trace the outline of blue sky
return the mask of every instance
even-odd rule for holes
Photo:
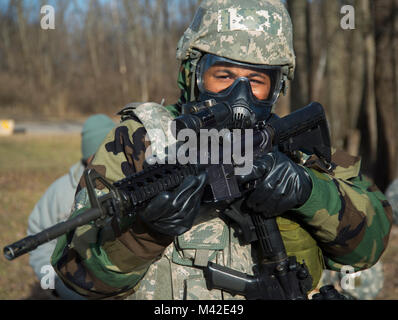
[[[24,3],[29,7],[34,8],[38,8],[40,5],[41,1],[37,0],[24,0]],[[76,0],[77,5],[82,9],[87,8],[89,1],[87,0]],[[9,2],[12,1],[16,1],[14,0],[0,0],[0,10],[3,10],[7,8]],[[47,0],[43,2],[46,4],[52,5],[56,7],[57,0]],[[108,3],[112,0],[98,0],[102,3]],[[176,3],[181,2],[185,0],[175,0],[171,1]],[[155,0],[151,0],[149,1],[153,1]]]

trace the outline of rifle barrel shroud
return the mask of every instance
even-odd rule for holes
[[[92,208],[88,209],[81,214],[68,220],[59,223],[37,234],[26,237],[3,248],[4,255],[8,260],[12,260],[37,248],[37,247],[73,230],[80,226],[85,225],[93,221],[103,220],[108,217],[113,217],[116,212],[123,208],[121,214],[127,214],[127,211],[133,212],[142,207],[151,199],[161,192],[173,189],[181,184],[184,178],[190,175],[196,175],[195,166],[190,166],[170,165],[166,164],[161,166],[157,165],[121,180],[116,182],[112,186],[108,184],[107,186],[110,190],[110,195],[107,194],[97,198],[94,195],[93,181],[99,179],[104,183],[107,182],[93,169],[86,170],[84,174],[87,186],[92,185],[88,190],[89,196]]]

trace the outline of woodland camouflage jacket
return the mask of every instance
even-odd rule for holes
[[[67,285],[82,295],[95,299],[113,297],[135,299],[229,299],[234,297],[219,290],[207,291],[201,267],[212,261],[250,274],[254,263],[250,246],[241,246],[231,227],[219,217],[215,211],[203,208],[191,230],[176,239],[153,233],[137,218],[122,221],[124,233],[116,239],[111,227],[99,228],[92,224],[80,227],[59,239],[52,257],[52,263],[57,273]],[[314,280],[313,287],[317,284],[323,268],[339,271],[342,266],[349,265],[358,270],[369,268],[377,262],[387,245],[392,221],[392,210],[385,197],[374,184],[360,174],[360,159],[334,149],[332,161],[337,165],[332,174],[323,172],[316,159],[311,158],[304,164],[313,181],[313,191],[307,202],[302,206],[277,219],[288,254],[296,255],[299,261],[305,259]],[[90,166],[112,182],[117,181],[143,169],[146,150],[151,143],[145,141],[146,130],[140,121],[130,119],[124,121],[108,134]],[[76,195],[71,217],[81,214],[89,205],[85,182],[81,179]],[[96,187],[99,195],[107,191],[99,182]],[[148,115],[154,119],[156,115]]]

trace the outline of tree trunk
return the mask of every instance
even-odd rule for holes
[[[327,109],[331,126],[331,130],[333,145],[340,149],[344,149],[346,139],[349,127],[347,95],[346,90],[347,90],[346,69],[348,64],[346,57],[347,52],[345,44],[344,34],[345,30],[341,29],[340,24],[341,15],[340,14],[340,5],[338,1],[324,1],[323,6],[324,12],[324,20],[326,24],[326,30],[327,62],[326,69],[327,89],[325,93],[325,108]]]
[[[346,76],[347,82],[347,112],[349,129],[346,141],[346,148],[349,153],[353,155],[359,155],[359,151],[361,136],[360,132],[358,130],[359,116],[364,99],[365,75],[365,51],[364,30],[365,26],[364,15],[360,7],[361,3],[367,2],[367,0],[354,0],[354,8],[356,8],[356,24],[354,30],[345,31],[345,33],[348,38],[348,53],[349,57]]]
[[[288,6],[293,25],[294,35],[294,46],[296,57],[296,67],[295,78],[291,84],[291,106],[293,110],[300,108],[307,104],[308,104],[310,98],[309,87],[309,77],[311,65],[310,62],[308,46],[308,32],[307,25],[308,27],[307,12],[307,0],[288,0]]]
[[[393,48],[394,66],[395,64],[394,73],[394,78],[395,88],[394,92],[395,94],[395,98],[394,102],[396,115],[395,124],[398,120],[398,0],[394,0],[394,27]],[[398,178],[398,141],[397,143],[398,137],[398,131],[395,135],[396,146],[395,151],[396,149],[395,156],[395,163],[391,164],[393,165],[392,171],[393,169],[393,179]]]
[[[123,101],[126,101],[127,97],[128,88],[127,73],[127,67],[122,38],[121,29],[122,28],[121,23],[119,12],[118,1],[116,0],[112,0],[111,4],[111,8],[113,25],[113,30],[116,35],[118,62],[118,70],[120,75],[121,85],[121,90]]]
[[[11,28],[12,14],[13,6],[15,5],[11,0],[8,4],[7,12],[6,17],[7,17],[7,21],[1,21],[1,29],[0,27],[2,43],[4,47],[6,62],[5,64],[9,72],[11,72],[15,71],[16,63],[13,53],[13,47],[11,35]]]
[[[375,58],[376,60],[374,29],[373,19],[370,0],[361,0],[359,8],[363,21],[361,26],[364,40],[365,66],[365,73],[364,77],[365,81],[364,96],[364,100],[359,118],[359,124],[362,134],[361,144],[362,164],[362,168],[365,173],[373,177],[374,175],[373,168],[375,164],[377,153],[377,143],[378,139],[377,124],[377,118],[375,94]]]
[[[396,16],[394,0],[379,0],[374,2],[376,42],[376,58],[375,81],[376,104],[378,120],[378,148],[376,166],[375,170],[377,174],[374,181],[383,191],[396,175],[397,173],[396,163],[398,146],[397,131],[398,133],[398,113],[397,108],[395,67],[397,59],[394,55],[394,49],[392,45],[397,37],[394,32]]]
[[[311,67],[311,74],[308,75],[311,77],[309,93],[310,92],[310,101],[317,101],[321,102],[323,89],[326,79],[325,79],[327,59],[327,45],[325,45],[325,24],[322,18],[322,3],[319,1],[308,2],[308,9],[307,11],[309,23],[309,32],[308,32],[310,55],[311,59],[310,63]]]
[[[88,44],[91,63],[92,68],[95,78],[98,79],[101,77],[101,72],[98,55],[96,41],[95,36],[96,38],[95,25],[95,17],[93,14],[94,9],[93,8],[96,4],[96,0],[90,0],[89,6],[89,10],[87,14],[86,35]]]

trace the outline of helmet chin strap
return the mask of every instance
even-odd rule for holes
[[[190,102],[192,102],[196,101],[195,93],[196,83],[196,71],[198,63],[203,55],[202,52],[201,52],[197,50],[192,50],[190,53],[191,71],[190,69],[191,75],[190,91],[191,89],[190,96]]]
[[[288,83],[288,76],[286,73],[286,67],[283,67],[282,70],[282,85],[281,90],[280,92],[282,92],[283,96],[286,96],[288,88],[289,88]],[[274,113],[275,113],[276,105],[277,100],[278,102],[279,96],[281,94],[279,93],[277,99],[276,99],[274,104],[272,107],[271,112]]]

